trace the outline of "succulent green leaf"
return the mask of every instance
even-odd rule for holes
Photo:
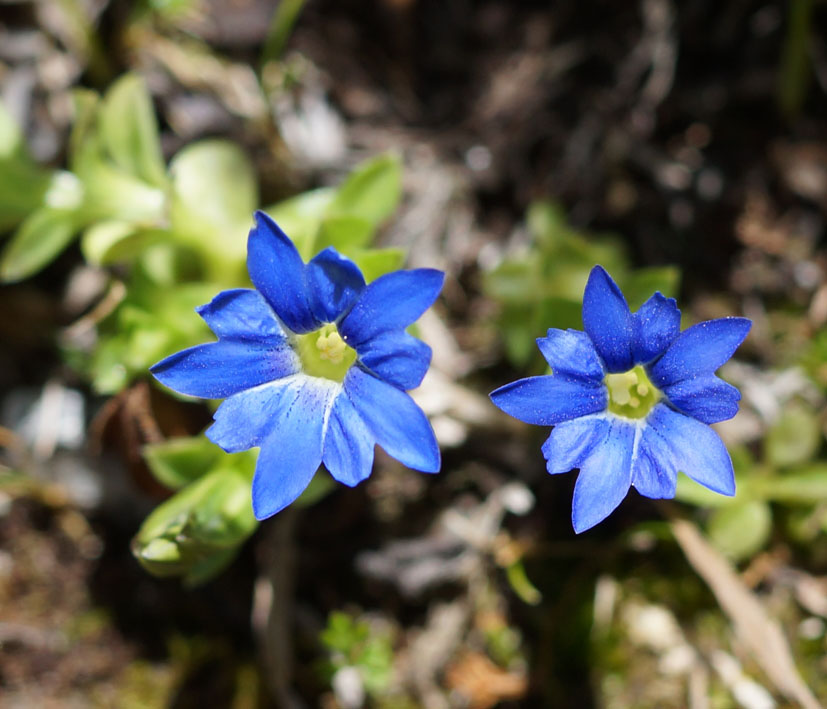
[[[100,108],[99,120],[101,137],[106,151],[117,166],[129,174],[153,186],[163,187],[166,181],[165,169],[155,114],[150,95],[142,78],[134,74],[128,74],[117,81],[108,91]]]
[[[32,213],[20,226],[0,255],[0,282],[11,282],[23,279],[37,272],[53,261],[65,248],[70,242],[76,231],[75,217],[73,212],[52,209],[44,207]]]

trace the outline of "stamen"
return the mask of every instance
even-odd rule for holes
[[[607,375],[605,379],[609,397],[608,408],[611,413],[625,418],[638,419],[647,416],[651,410],[661,397],[660,393],[651,383],[645,370],[642,366],[636,366],[635,368],[626,372],[611,374]]]

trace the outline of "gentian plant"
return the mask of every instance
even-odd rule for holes
[[[733,417],[738,409],[740,391],[714,375],[746,337],[752,323],[745,318],[731,317],[702,322],[680,333],[680,312],[674,300],[656,292],[633,314],[619,288],[603,268],[597,265],[590,273],[583,300],[584,331],[549,329],[546,337],[536,339],[540,350],[552,370],[549,375],[524,378],[499,388],[490,395],[494,403],[505,412],[527,423],[554,427],[542,448],[549,473],[556,474],[580,468],[574,491],[572,522],[577,534],[604,520],[622,501],[632,485],[642,495],[655,499],[675,497],[678,470],[717,493],[732,496],[736,490],[731,459],[720,437],[707,425]]]
[[[252,486],[253,511],[259,520],[276,514],[302,494],[322,462],[335,479],[351,487],[370,476],[376,444],[408,467],[432,474],[440,469],[440,452],[429,420],[406,392],[420,384],[430,364],[431,348],[405,331],[435,300],[441,289],[445,274],[434,269],[399,270],[380,277],[368,285],[356,264],[329,247],[305,264],[292,241],[267,214],[258,211],[248,241],[247,267],[255,289],[226,290],[197,310],[217,336],[219,341],[189,348],[160,361],[150,370],[158,380],[180,393],[210,399],[224,398],[206,435],[228,453],[261,447]]]

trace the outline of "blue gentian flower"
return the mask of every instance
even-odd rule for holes
[[[225,398],[205,435],[229,453],[261,447],[252,486],[253,510],[258,519],[268,518],[294,501],[307,486],[322,462],[334,479],[353,487],[371,474],[376,443],[406,466],[430,474],[440,469],[440,453],[430,422],[406,391],[419,386],[430,364],[431,348],[405,331],[433,302],[441,290],[445,274],[432,268],[391,272],[367,285],[357,265],[329,247],[305,264],[293,243],[266,213],[256,212],[256,224],[249,234],[247,267],[255,289],[224,290],[209,303],[197,309],[219,340],[176,353],[150,368],[156,378],[179,393],[211,399]]]
[[[572,522],[577,534],[604,520],[622,501],[631,486],[648,498],[674,498],[679,470],[706,487],[724,495],[735,495],[735,483],[731,460],[722,440],[708,425],[733,417],[739,408],[740,392],[713,373],[732,356],[747,334],[752,323],[744,318],[730,317],[703,322],[680,332],[680,313],[674,300],[655,292],[636,313],[631,313],[622,292],[604,269],[597,265],[590,273],[583,300],[584,331],[551,329],[536,343],[551,369],[551,375],[530,377],[503,386],[491,394],[492,401],[505,412],[527,423],[554,427],[542,448],[549,473],[556,474],[580,468],[574,491]]]

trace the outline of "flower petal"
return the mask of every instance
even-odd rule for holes
[[[633,316],[634,331],[633,354],[635,363],[647,363],[664,352],[680,333],[680,311],[677,306],[675,299],[663,296],[660,292],[655,292],[641,307]]]
[[[606,386],[565,375],[548,375],[531,377],[515,381],[499,388],[490,394],[493,403],[503,411],[524,422],[539,425],[552,425],[605,410],[607,403]]]
[[[440,271],[432,269],[417,269],[389,273],[378,278],[366,287],[352,309],[342,321],[339,327],[340,332],[345,335],[350,345],[357,348],[363,343],[386,330],[403,329],[418,319],[437,297],[444,283],[444,274]]]
[[[575,485],[573,502],[572,519],[575,532],[580,533],[592,527],[607,517],[620,503],[626,495],[631,483],[631,466],[637,426],[616,418],[612,418],[604,439],[593,446],[591,454],[580,464],[580,471]]]
[[[658,448],[658,464],[670,469],[682,471],[699,483],[718,493],[731,496],[735,493],[734,473],[730,457],[725,446],[715,431],[708,426],[690,417],[675,411],[662,404],[658,404],[649,415],[647,424],[666,445]]]
[[[738,403],[741,397],[738,389],[714,375],[707,375],[681,381],[664,389],[664,393],[672,404],[683,412],[706,424],[714,423],[732,418],[738,411]]]
[[[323,447],[323,462],[328,471],[338,482],[353,487],[371,475],[374,458],[375,440],[355,409],[346,392],[342,391],[336,399],[331,411]]]
[[[180,393],[205,398],[224,398],[261,384],[293,374],[300,368],[298,357],[286,343],[279,345],[233,340],[224,340],[193,347],[174,354],[151,367],[150,371],[163,384]]]
[[[546,459],[548,472],[552,474],[566,473],[579,466],[582,460],[590,454],[594,445],[605,438],[610,424],[606,416],[599,414],[591,416],[586,416],[555,425],[546,441],[542,447],[543,454]]]
[[[385,331],[364,343],[359,349],[359,358],[362,364],[381,378],[404,390],[409,390],[419,386],[427,371],[432,357],[432,350],[427,344],[405,332],[400,330]]]
[[[653,383],[662,390],[671,385],[701,375],[708,375],[713,373],[727,361],[746,337],[752,323],[747,318],[729,317],[699,323],[682,332],[662,356],[649,369]]]
[[[591,271],[585,290],[583,302],[583,321],[585,330],[593,342],[597,351],[604,360],[608,372],[622,372],[631,369],[634,365],[632,350],[634,332],[632,316],[622,292],[606,271],[600,266],[595,266]]]
[[[250,232],[248,242],[247,266],[251,280],[288,328],[295,333],[306,333],[318,328],[320,324],[314,316],[310,307],[306,268],[296,248],[290,239],[266,213],[258,210],[255,214],[256,224]]]
[[[677,478],[677,471],[672,464],[672,458],[667,441],[661,436],[659,432],[648,425],[644,424],[641,430],[632,466],[632,484],[641,495],[654,499],[670,499],[675,497]]]
[[[240,392],[226,399],[221,404],[213,415],[214,423],[206,432],[207,438],[230,454],[261,445],[277,423],[281,410],[290,408],[295,402],[308,377],[303,374],[297,374]]]
[[[268,303],[258,291],[250,289],[224,290],[214,297],[210,303],[200,306],[196,310],[216,335],[222,339],[233,339],[250,340],[262,342],[277,339],[281,340],[286,338],[283,328]]]
[[[408,467],[424,472],[438,472],[441,463],[439,448],[432,429],[425,415],[408,394],[354,365],[349,371],[344,381],[344,389],[354,406],[378,444],[390,455]]]
[[[548,330],[546,338],[537,338],[538,347],[551,368],[554,374],[566,374],[600,381],[604,378],[605,374],[602,364],[592,341],[586,333],[576,330],[562,330],[553,328]]]
[[[328,247],[313,258],[307,265],[307,276],[309,288],[309,301],[312,312],[316,319],[322,322],[333,322],[348,311],[365,287],[365,280],[357,265],[349,259],[341,255],[333,247]]]
[[[340,391],[340,386],[332,381],[311,377],[303,377],[297,397],[290,406],[280,406],[271,432],[262,443],[252,486],[252,497],[254,516],[260,520],[272,516],[294,501],[306,488],[321,463],[324,425],[336,394]]]

